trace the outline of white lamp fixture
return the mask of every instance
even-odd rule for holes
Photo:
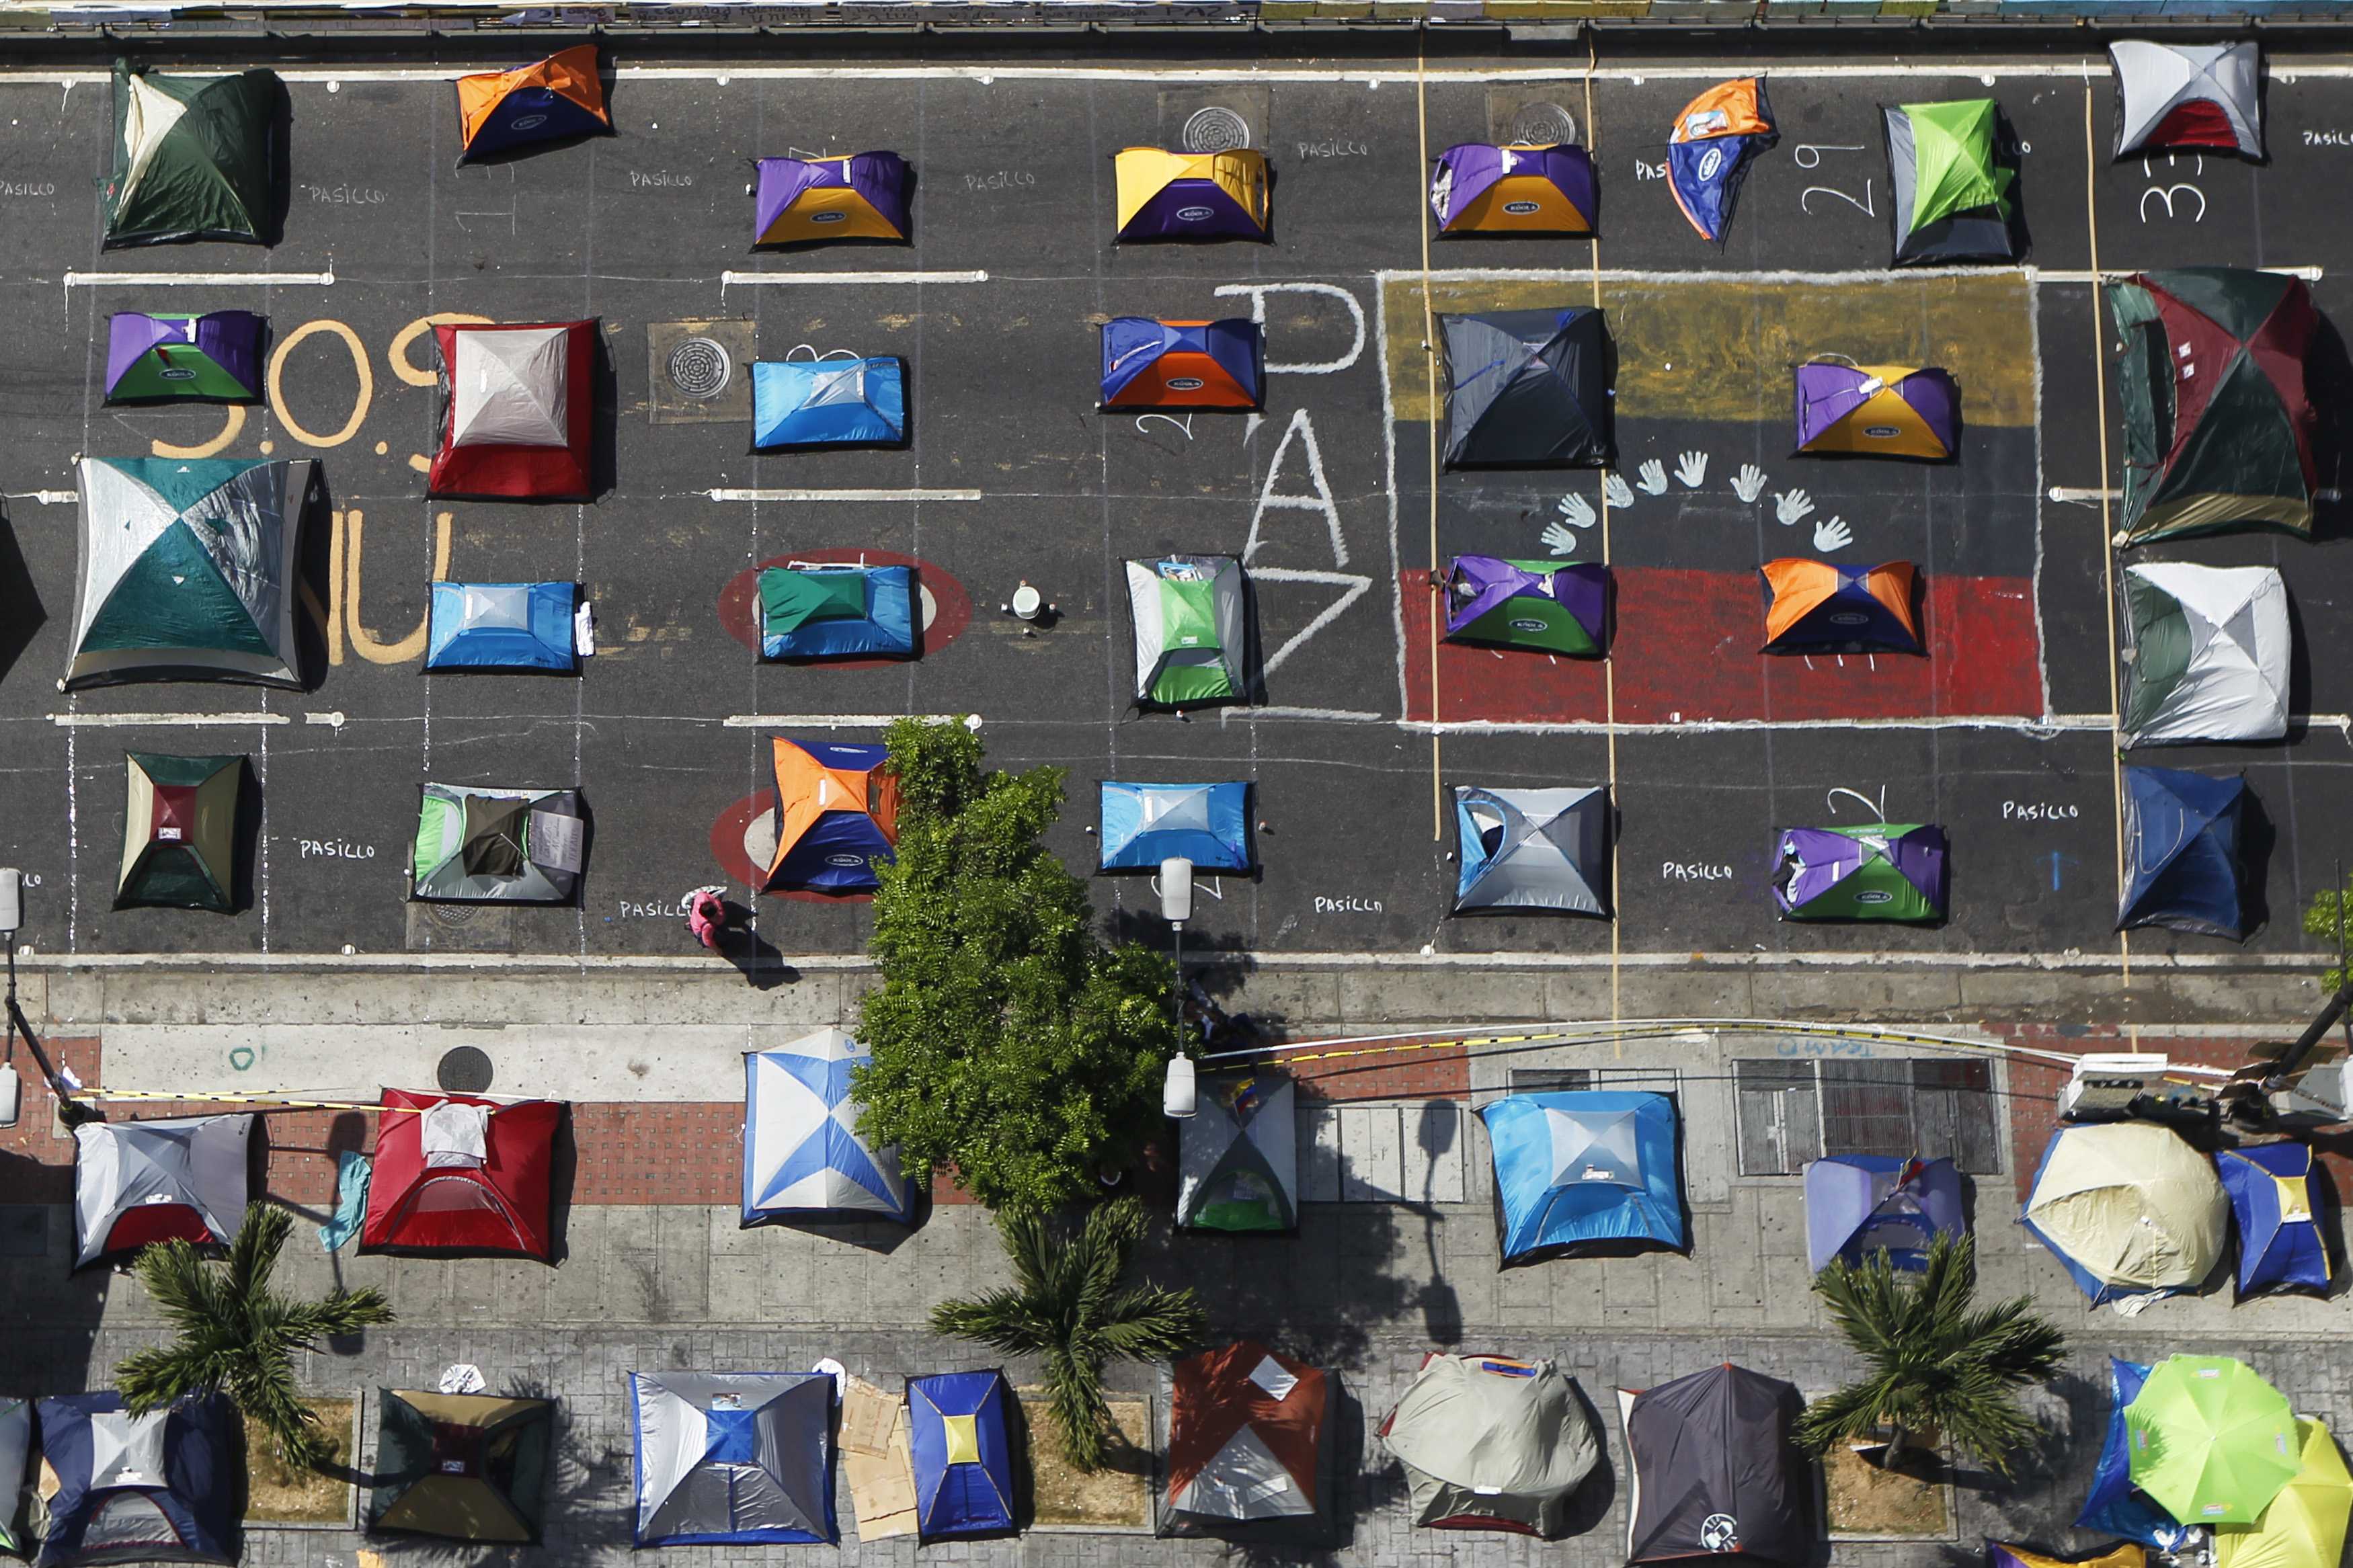
[[[1163,1114],[1170,1119],[1190,1119],[1197,1114],[1197,1093],[1195,1064],[1190,1058],[1179,1056],[1170,1059],[1165,1070]]]

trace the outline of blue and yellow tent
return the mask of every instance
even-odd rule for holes
[[[993,1370],[929,1375],[909,1379],[907,1389],[919,1539],[999,1535],[1014,1530],[1012,1460],[1008,1419],[1008,1393],[1001,1373]]]
[[[1248,872],[1251,859],[1247,803],[1248,784],[1240,781],[1193,784],[1156,784],[1103,781],[1100,787],[1100,869],[1155,869],[1165,858],[1181,857],[1191,860],[1197,870]]]
[[[777,799],[777,842],[767,870],[765,889],[841,894],[871,892],[880,884],[873,867],[894,862],[898,792],[883,745],[859,745],[777,738],[773,741],[773,763]]]
[[[846,445],[896,445],[906,438],[903,362],[895,356],[754,363],[753,366],[754,449]]]
[[[576,672],[578,666],[575,627],[578,586],[571,582],[520,583],[471,583],[436,580],[430,586],[427,647],[425,667],[428,671],[485,670]]]
[[[1677,1164],[1678,1119],[1673,1102],[1663,1094],[1622,1091],[1578,1091],[1513,1095],[1491,1103],[1480,1113],[1487,1127],[1503,1216],[1503,1257],[1506,1264],[1588,1252],[1617,1253],[1655,1247],[1679,1250],[1687,1245],[1688,1226]]]
[[[2232,1206],[2238,1234],[2237,1290],[2241,1297],[2273,1290],[2307,1289],[2326,1293],[2332,1275],[2327,1247],[2318,1223],[2314,1153],[2308,1145],[2287,1140],[2218,1151],[2216,1167]]]
[[[1263,329],[1252,321],[1238,319],[1207,321],[1119,317],[1103,324],[1101,405],[1105,408],[1200,408],[1258,409],[1263,403]]]
[[[1270,221],[1270,181],[1264,154],[1252,149],[1196,153],[1132,146],[1114,155],[1118,241],[1236,237],[1265,239]]]
[[[910,566],[794,563],[763,569],[758,575],[762,657],[770,659],[843,658],[915,658],[915,570]]]

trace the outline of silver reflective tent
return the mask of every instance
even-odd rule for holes
[[[1571,1495],[1599,1461],[1599,1445],[1590,1416],[1569,1378],[1550,1362],[1431,1353],[1413,1382],[1383,1425],[1379,1435],[1405,1468],[1417,1524],[1440,1528],[1525,1531],[1551,1540],[1563,1532]]]
[[[837,1539],[831,1491],[834,1382],[828,1373],[665,1373],[630,1374],[636,1437],[637,1472],[635,1542],[638,1546],[733,1542],[830,1542]]]
[[[2286,594],[2278,570],[2269,567],[2217,568],[2179,562],[2131,565],[2125,574],[2126,632],[2123,657],[2126,678],[2122,726],[2126,746],[2278,740],[2287,733],[2292,637]]]
[[[1455,910],[1503,908],[1545,909],[1602,916],[1609,914],[1607,837],[1609,795],[1602,786],[1503,790],[1459,784],[1454,791],[1460,856]]]
[[[1180,1226],[1240,1232],[1281,1232],[1295,1227],[1297,1215],[1296,1133],[1293,1087],[1289,1080],[1259,1074],[1203,1079],[1198,1094],[1198,1115],[1180,1122],[1179,1180],[1176,1216]]]
[[[248,1200],[249,1137],[256,1117],[248,1112],[216,1116],[115,1123],[91,1122],[76,1127],[75,1189],[76,1268],[153,1241],[178,1238],[227,1244],[239,1226]]]
[[[2113,157],[2117,160],[2168,152],[2233,152],[2251,160],[2263,160],[2259,45],[2253,41],[2227,44],[2182,44],[2147,40],[2118,40],[2108,45],[2117,88],[2117,129]]]

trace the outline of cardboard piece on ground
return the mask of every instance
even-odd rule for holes
[[[912,1469],[910,1417],[903,1401],[853,1375],[843,1378],[840,1436],[844,1472],[852,1495],[859,1540],[863,1542],[917,1532],[916,1501]]]

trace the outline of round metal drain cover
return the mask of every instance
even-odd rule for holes
[[[1247,148],[1250,143],[1250,129],[1241,116],[1231,110],[1220,107],[1208,107],[1198,110],[1188,118],[1183,129],[1182,139],[1186,150],[1196,153],[1218,153]]]
[[[437,1066],[437,1082],[443,1090],[457,1093],[481,1093],[488,1090],[493,1079],[492,1063],[486,1053],[472,1046],[459,1046],[445,1053]]]
[[[1577,134],[1575,119],[1565,108],[1549,100],[1523,104],[1512,120],[1508,134],[1513,144],[1539,146],[1575,143]]]
[[[724,391],[732,380],[733,362],[726,349],[712,338],[695,336],[678,342],[667,358],[667,371],[678,394],[690,401],[703,402],[715,398]]]

